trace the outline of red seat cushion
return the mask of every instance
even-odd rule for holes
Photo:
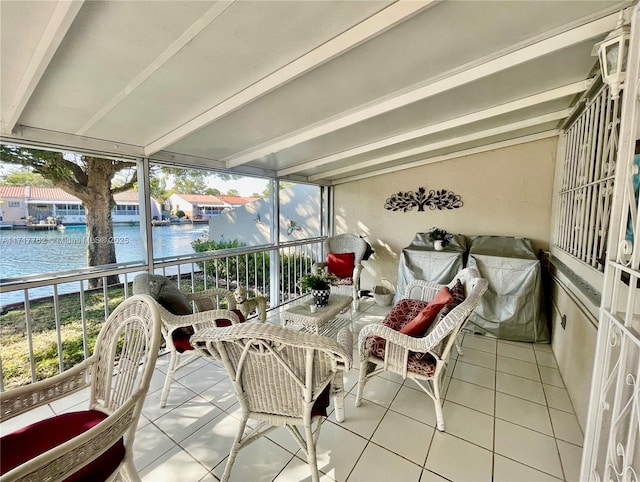
[[[419,337],[424,335],[430,325],[445,305],[453,302],[453,297],[450,292],[448,286],[443,286],[436,295],[420,313],[400,329],[401,333],[416,337]]]
[[[194,349],[190,342],[190,338],[194,332],[191,327],[183,327],[185,328],[175,330],[172,334],[173,343],[177,351],[180,353]],[[217,327],[224,327],[231,326],[232,324],[231,320],[225,318],[215,320]],[[237,309],[232,310],[237,315],[240,322],[242,323],[246,321],[241,311]]]
[[[4,474],[31,459],[85,432],[98,424],[108,416],[104,413],[96,410],[71,412],[40,421],[12,432],[0,438],[0,474]],[[125,448],[121,438],[101,456],[66,479],[67,482],[72,481],[76,482],[83,481],[89,482],[104,481],[115,471],[125,456]]]
[[[340,278],[345,278],[352,277],[355,264],[355,252],[350,252],[348,253],[328,253],[327,263],[329,272]]]

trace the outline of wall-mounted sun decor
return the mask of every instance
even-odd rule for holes
[[[384,208],[393,211],[401,211],[405,212],[413,210],[414,206],[419,211],[424,211],[426,206],[431,210],[456,209],[462,207],[463,203],[460,196],[446,189],[438,190],[430,190],[427,195],[425,187],[420,187],[416,192],[412,191],[395,193],[386,200]]]

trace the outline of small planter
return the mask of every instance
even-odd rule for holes
[[[434,248],[436,251],[440,251],[444,250],[445,246],[445,241],[441,240],[435,240],[434,243]]]
[[[329,299],[330,289],[324,289],[320,290],[312,289],[312,295],[314,300],[314,304],[318,307],[322,307],[327,306]]]

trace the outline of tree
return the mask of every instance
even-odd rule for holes
[[[240,196],[240,194],[238,190],[234,189],[229,189],[226,194],[228,196]]]
[[[76,154],[30,149],[9,145],[0,145],[0,161],[32,168],[34,172],[52,181],[55,186],[80,199],[84,206],[86,215],[87,247],[87,266],[97,266],[115,263],[116,259],[111,212],[115,205],[114,194],[132,189],[137,181],[136,163],[127,161],[108,159]],[[88,280],[91,288],[102,286],[102,278]],[[118,284],[119,280],[117,274],[107,277],[107,284]],[[120,175],[118,186],[114,187],[113,181],[115,176],[126,170],[131,170],[124,176]]]
[[[0,177],[0,184],[10,186],[24,186],[47,187],[55,187],[52,181],[43,177],[43,176],[32,171],[26,168],[21,168],[17,170],[10,172]]]
[[[208,188],[205,192],[205,194],[216,196],[218,196],[222,194],[220,190],[216,188]]]

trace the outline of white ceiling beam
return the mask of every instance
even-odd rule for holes
[[[3,126],[3,132],[8,134],[12,132],[40,80],[83,4],[84,0],[58,1],[27,66],[18,84],[10,104],[2,116],[4,121]]]
[[[76,134],[81,135],[85,133],[155,73],[167,62],[180,51],[199,34],[212,22],[220,16],[227,8],[233,4],[235,0],[226,1],[217,1],[210,9],[195,22],[185,30],[186,31],[158,56],[130,82],[121,90],[117,93],[84,124],[78,130]]]
[[[422,0],[420,1],[399,1],[311,51],[215,106],[209,109],[193,119],[177,127],[159,138],[145,147],[146,155],[151,155],[177,142],[190,134],[272,91],[363,43],[409,18],[439,0]]]
[[[305,170],[323,166],[350,157],[356,156],[418,138],[458,127],[540,104],[580,93],[586,90],[592,82],[591,80],[584,80],[544,92],[462,116],[377,141],[306,162],[278,171],[278,176],[285,176]]]
[[[564,109],[559,111],[512,123],[462,136],[458,136],[453,138],[382,156],[365,161],[340,168],[327,171],[314,175],[308,177],[309,181],[315,181],[345,174],[361,169],[368,169],[374,166],[425,153],[449,147],[522,129],[562,119],[566,117],[571,111],[571,109]]]
[[[617,13],[596,20],[526,46],[519,48],[496,58],[468,64],[428,84],[384,98],[378,99],[365,105],[311,126],[286,135],[257,147],[223,159],[230,168],[294,146],[391,111],[400,108],[502,71],[547,55],[585,41],[608,33],[615,27],[618,17]]]
[[[362,180],[368,178],[386,174],[391,174],[403,170],[410,169],[451,159],[455,159],[489,151],[499,149],[552,137],[558,136],[559,132],[555,130],[548,131],[489,144],[448,154],[404,164],[400,166],[389,167],[333,181],[332,184],[337,185]]]

